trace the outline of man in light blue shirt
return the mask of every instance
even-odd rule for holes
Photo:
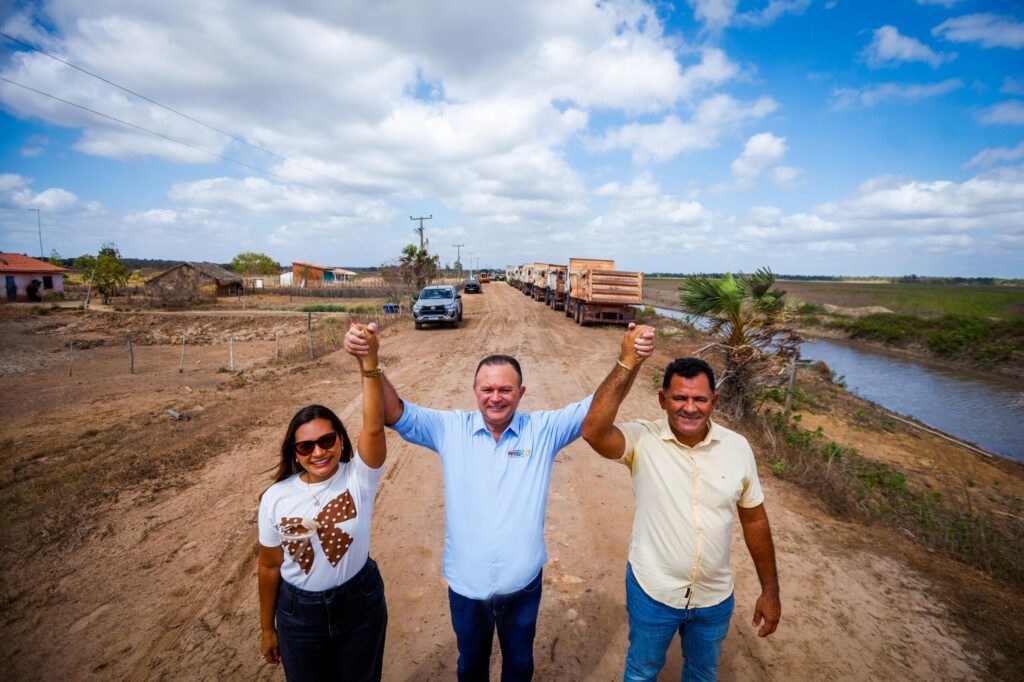
[[[593,395],[558,410],[519,414],[517,407],[526,390],[518,360],[506,355],[491,355],[479,362],[472,386],[479,410],[473,412],[432,410],[401,400],[385,377],[385,422],[407,441],[432,449],[440,455],[445,487],[446,519],[444,574],[448,582],[451,614],[459,651],[458,680],[487,680],[493,635],[496,628],[502,652],[502,680],[530,680],[533,672],[533,643],[541,593],[541,569],[547,559],[543,533],[545,512],[553,462],[557,452],[578,437]],[[345,336],[346,351],[359,358],[365,346],[360,330],[353,326]],[[653,334],[637,340],[636,354],[645,356],[653,352]]]

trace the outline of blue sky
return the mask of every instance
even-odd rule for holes
[[[566,262],[570,256],[614,258],[622,269],[661,271],[773,270],[792,274],[1024,276],[1024,10],[1014,3],[973,0],[758,0],[502,2],[267,3],[185,0],[170,6],[121,0],[0,3],[1,31],[267,151],[271,156],[5,39],[0,76],[191,145],[185,147],[0,80],[0,249],[38,255],[34,208],[41,209],[44,249],[73,257],[112,241],[128,256],[225,262],[241,251],[257,250],[279,259],[364,267],[392,260],[415,236],[409,216],[424,215],[432,250],[451,263],[461,242],[464,262],[498,267],[528,261]],[[265,170],[265,174],[220,159],[215,154]]]

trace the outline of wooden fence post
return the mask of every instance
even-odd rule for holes
[[[795,352],[791,357],[790,372],[784,407],[784,417],[788,417],[790,412],[793,393],[794,389],[797,360],[797,355]]]
[[[185,356],[186,340],[186,334],[184,331],[182,334],[182,345],[178,371],[179,375],[183,373],[183,364]]]
[[[69,350],[69,370],[68,377],[71,377],[73,375],[74,353],[74,340],[72,339],[70,343]]]
[[[280,341],[280,332],[275,332],[276,348],[276,360],[280,360],[281,356]]]
[[[229,369],[234,372],[234,362],[233,341],[233,336],[229,338]]]
[[[310,361],[314,359],[314,355],[312,335],[311,318],[312,313],[309,311],[307,321],[307,331],[308,349]]]
[[[129,333],[127,336],[127,346],[128,350],[129,362],[130,373],[134,375],[134,360],[132,339]]]
[[[328,317],[326,321],[327,321],[330,331],[334,348],[337,349],[338,347],[338,343],[333,325],[333,318]]]

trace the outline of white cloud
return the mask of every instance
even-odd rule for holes
[[[753,136],[748,139],[740,156],[731,163],[732,181],[712,188],[715,192],[735,191],[751,188],[767,169],[781,161],[784,157],[788,146],[785,138],[776,136],[770,133],[761,133]]]
[[[1024,140],[1015,147],[1011,148],[1004,147],[992,148],[987,148],[978,153],[969,160],[963,167],[967,169],[977,166],[986,167],[1017,161],[1024,158]]]
[[[41,192],[35,193],[30,187],[34,180],[20,175],[9,173],[0,174],[0,208],[28,209],[37,208],[46,213],[66,213],[80,206],[79,198],[69,191],[59,188],[49,188]]]
[[[27,146],[20,149],[20,155],[24,158],[32,158],[40,156],[45,153],[45,149],[41,147],[31,147]]]
[[[211,4],[196,0],[184,0],[172,10],[159,4],[98,0],[73,6],[51,4],[46,10],[52,33],[41,32],[26,10],[5,22],[5,30],[289,159],[286,163],[266,157],[208,129],[135,98],[33,52],[15,52],[0,70],[3,75],[202,149],[264,167],[291,182],[317,188],[279,193],[280,183],[267,181],[269,195],[249,201],[250,193],[211,177],[204,187],[175,187],[176,200],[206,207],[207,202],[268,214],[289,206],[336,206],[340,195],[367,192],[394,203],[429,195],[479,216],[499,219],[510,209],[577,215],[581,183],[564,159],[566,144],[587,132],[593,112],[660,115],[693,105],[692,99],[738,76],[740,69],[722,49],[689,47],[677,36],[666,36],[655,8],[641,1],[473,3],[454,11],[440,11],[415,0],[343,5],[252,5],[241,0]],[[9,85],[0,85],[0,99],[12,114],[83,131],[73,147],[81,153],[119,159],[154,157],[180,163],[219,163],[215,156],[134,130]],[[541,160],[547,170],[527,179],[501,170],[528,153]],[[530,193],[557,194],[556,187],[565,199],[538,199]]]
[[[889,66],[895,63],[918,61],[924,62],[935,68],[956,58],[956,53],[937,53],[931,48],[912,37],[901,35],[896,27],[891,25],[887,25],[879,28],[874,31],[872,42],[866,47],[863,53],[869,65],[873,67]]]
[[[757,27],[768,26],[786,14],[801,15],[810,5],[812,0],[770,0],[763,9],[737,14],[735,24]]]
[[[811,3],[811,0],[769,0],[762,9],[743,12],[737,12],[738,0],[687,0],[694,11],[694,15],[697,20],[705,25],[705,31],[715,34],[731,25],[760,28],[770,25],[786,14],[802,14]]]
[[[736,77],[739,71],[739,67],[729,59],[725,52],[716,48],[706,48],[701,51],[701,58],[700,62],[686,69],[683,74],[680,95],[684,97],[689,97],[702,89],[722,84]]]
[[[1024,165],[984,172],[963,182],[944,180],[928,181],[880,176],[866,180],[850,198],[813,207],[808,211],[788,213],[774,206],[755,206],[744,212],[729,213],[712,210],[696,202],[665,194],[649,174],[643,173],[626,186],[608,184],[598,191],[612,202],[606,215],[590,223],[581,236],[599,238],[604,235],[629,234],[638,252],[657,254],[657,234],[665,235],[661,256],[665,262],[686,262],[691,254],[699,254],[702,262],[732,263],[738,259],[755,265],[783,261],[805,273],[816,254],[851,255],[854,269],[867,258],[890,259],[893,254],[912,254],[890,262],[897,272],[918,254],[955,254],[957,260],[1001,248],[1000,257],[1024,258],[1024,240],[1007,240],[1024,222]],[[678,265],[679,270],[701,270],[701,265]]]
[[[948,9],[952,7],[963,0],[916,0],[917,4],[922,5],[938,5],[944,7]]]
[[[646,256],[694,252],[713,234],[719,222],[715,214],[697,201],[666,195],[648,171],[636,176],[627,186],[603,187],[602,195],[613,198],[608,211],[592,220],[582,229],[574,232],[574,239],[579,242],[599,243],[610,240],[620,241],[623,234],[629,234],[630,248],[625,257],[634,258]],[[631,267],[628,263],[618,265],[626,269]]]
[[[219,177],[190,182],[175,183],[167,194],[171,200],[206,209],[244,209],[251,213],[289,216],[295,214],[307,214],[326,215],[362,213],[382,210],[384,205],[379,201],[368,198],[353,198],[332,193],[328,191],[316,191],[308,188],[278,184],[262,178],[249,177],[241,180]]]
[[[948,19],[931,30],[933,35],[955,42],[979,42],[984,48],[1000,47],[1019,49],[1024,47],[1024,24],[1012,17],[985,13],[979,13]]]
[[[870,108],[887,101],[916,101],[928,98],[940,96],[964,87],[964,82],[957,77],[932,84],[919,84],[885,83],[875,85],[860,89],[852,88],[837,88],[833,90],[832,106],[839,109],[846,109],[858,107]]]
[[[670,115],[657,124],[629,124],[609,133],[594,145],[599,150],[630,149],[635,163],[664,162],[684,152],[713,148],[717,146],[721,137],[748,122],[762,118],[775,111],[778,105],[772,98],[764,97],[752,102],[740,102],[727,95],[715,95],[700,103],[691,119],[684,122],[674,115]]]
[[[688,0],[689,5],[693,8],[695,18],[704,24],[708,31],[717,32],[730,25],[737,8],[738,0]]]
[[[962,183],[944,180],[934,181],[890,180],[882,178],[863,184],[860,196],[843,203],[834,213],[840,212],[856,224],[873,223],[881,230],[885,224],[902,225],[907,229],[926,229],[938,232],[953,232],[1012,224],[1024,216],[1024,168],[1018,166],[987,171]]]
[[[1014,100],[993,105],[982,110],[978,115],[978,120],[985,125],[997,125],[1001,124],[1010,125],[1024,125],[1024,101],[1018,100]]]
[[[800,186],[803,182],[804,173],[802,169],[793,167],[783,166],[779,166],[772,169],[771,174],[772,181],[781,188],[786,189],[791,189]]]
[[[1024,77],[1005,76],[999,92],[1006,94],[1020,95],[1024,94]]]

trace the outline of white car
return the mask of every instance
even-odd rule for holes
[[[413,305],[412,312],[416,329],[422,329],[425,323],[447,323],[453,328],[457,328],[463,317],[463,308],[461,296],[452,285],[432,285],[422,289],[417,300]]]

